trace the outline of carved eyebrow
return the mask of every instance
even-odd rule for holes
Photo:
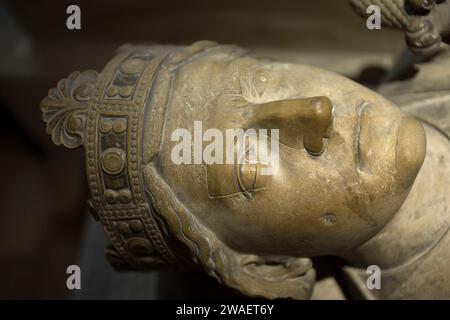
[[[253,163],[238,163],[230,164],[230,170],[216,171],[213,168],[216,164],[205,166],[206,174],[206,178],[208,186],[208,195],[210,199],[218,199],[242,195],[249,199],[253,193],[258,191],[265,190],[267,182],[260,174],[261,168],[264,162],[257,160]],[[251,166],[255,166],[254,175],[251,182],[245,181],[245,178],[242,174],[241,169],[245,166]],[[217,179],[224,180],[228,180],[231,182],[227,186],[227,190],[213,188],[212,190],[210,185],[215,185]],[[214,170],[212,176],[207,173],[212,169]]]
[[[267,65],[262,64],[258,64],[249,68],[240,74],[240,85],[243,98],[251,103],[261,103],[262,94],[260,88],[255,80],[256,78],[256,73],[261,70],[267,69]]]
[[[227,94],[221,97],[223,97],[228,98],[228,101],[235,105],[237,105],[235,108],[236,110],[243,109],[247,107],[252,104],[251,102],[247,101],[243,95],[241,94]]]
[[[258,178],[259,172],[260,171],[258,162],[254,163],[244,164],[237,164],[236,167],[236,172],[238,183],[240,189],[247,198],[251,197],[251,193],[256,190],[255,189],[256,183]],[[246,186],[246,181],[243,181],[247,178],[242,175],[246,173],[241,172],[245,167],[243,166],[253,166],[254,170],[255,171],[251,174],[254,176],[250,177],[252,180],[250,187]]]

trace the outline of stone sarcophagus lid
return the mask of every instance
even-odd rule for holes
[[[59,82],[42,101],[41,108],[47,129],[55,144],[70,148],[83,147],[90,194],[88,205],[95,218],[102,224],[111,244],[106,250],[106,258],[119,270],[150,270],[170,268],[201,269],[227,286],[253,297],[308,299],[315,283],[315,271],[310,258],[323,255],[339,255],[355,262],[355,266],[364,266],[369,252],[377,252],[375,262],[391,266],[375,240],[398,216],[426,156],[426,133],[420,122],[380,95],[340,75],[308,66],[265,61],[238,47],[203,41],[186,47],[128,45],[122,47],[101,72],[91,71],[75,72]],[[388,251],[398,248],[391,243]]]

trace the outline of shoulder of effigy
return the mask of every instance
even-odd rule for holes
[[[404,112],[415,117],[420,120],[436,128],[448,138],[450,139],[450,90],[444,91],[430,91],[426,92],[412,93],[405,95],[400,98],[394,99],[393,100]]]

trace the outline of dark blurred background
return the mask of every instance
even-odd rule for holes
[[[0,0],[0,106],[2,115],[0,167],[3,171],[0,187],[0,298],[67,298],[69,293],[66,287],[66,267],[77,262],[78,257],[83,254],[79,249],[87,214],[85,208],[87,194],[82,149],[70,150],[54,146],[46,134],[39,109],[39,102],[59,80],[75,70],[95,69],[99,71],[122,43],[148,43],[189,44],[198,40],[214,40],[221,43],[233,43],[252,49],[261,55],[284,61],[311,64],[338,72],[369,86],[375,86],[392,65],[403,46],[402,34],[387,30],[369,31],[365,26],[365,22],[353,13],[347,0],[240,0],[190,1],[116,0],[65,1],[61,0],[7,1]],[[66,27],[66,7],[76,3],[81,9],[81,30],[70,31]]]

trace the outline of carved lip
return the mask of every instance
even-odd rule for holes
[[[405,115],[393,113],[386,119],[379,114],[382,110],[374,109],[376,106],[368,102],[362,102],[357,110],[358,114],[355,130],[355,157],[356,167],[358,171],[370,174],[376,174],[386,170],[395,170],[399,176],[411,177],[415,177],[423,162],[426,150],[426,138],[424,130],[421,124],[415,118]],[[393,168],[385,166],[390,165],[390,160],[392,160]]]
[[[357,122],[355,130],[355,160],[358,170],[364,171],[364,166],[361,155],[361,148],[360,144],[361,142],[362,120],[367,110],[370,106],[370,104],[369,103],[365,101],[360,104],[358,108],[358,113]]]

